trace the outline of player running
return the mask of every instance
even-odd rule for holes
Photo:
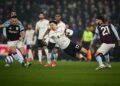
[[[9,50],[8,55],[5,59],[6,63],[5,66],[8,67],[9,67],[12,62],[13,62],[13,58],[22,64],[22,65],[27,67],[31,65],[32,64],[27,63],[26,53],[24,47],[23,43],[24,35],[24,28],[21,28],[19,24],[18,25],[18,21],[17,16],[12,16],[10,19],[10,23],[9,24],[5,24],[4,28],[5,26],[5,30],[6,36],[8,47],[9,45]]]
[[[96,69],[97,70],[101,69],[106,67],[111,68],[110,59],[108,52],[115,47],[116,43],[119,43],[120,41],[120,39],[116,30],[114,26],[112,25],[114,24],[109,24],[105,23],[105,20],[103,16],[97,16],[95,22],[97,26],[95,32],[95,34],[92,42],[91,43],[90,48],[98,37],[99,39],[100,37],[101,43],[101,45],[98,49],[95,54],[96,59],[99,65]],[[104,65],[102,61],[102,57],[105,57],[106,61],[106,65]]]

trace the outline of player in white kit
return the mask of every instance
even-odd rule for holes
[[[47,63],[50,64],[51,64],[50,56],[48,52],[48,50],[44,42],[42,41],[43,37],[44,34],[49,27],[49,22],[46,18],[45,20],[45,15],[42,11],[39,15],[39,19],[41,19],[36,23],[35,32],[36,33],[38,33],[38,56],[39,62],[38,60],[39,64],[42,64],[42,50],[44,50],[46,54],[47,58]]]
[[[46,35],[44,39],[45,39],[46,43],[47,42],[51,39],[54,40],[55,43],[58,44],[61,49],[67,54],[74,57],[79,57],[79,55],[75,53],[79,53],[81,51],[85,53],[87,53],[87,50],[84,48],[72,42],[71,41],[65,34],[65,33],[59,30],[57,26],[57,22],[55,21],[51,21],[49,22],[51,30],[49,33],[49,34]]]
[[[28,52],[28,59],[29,61],[33,61],[34,57],[33,59],[33,47],[35,44],[36,40],[34,40],[33,41],[33,37],[35,30],[34,32],[32,24],[28,24],[27,29],[25,33],[25,37],[24,41],[27,46]],[[36,37],[34,38],[35,39],[36,39]]]

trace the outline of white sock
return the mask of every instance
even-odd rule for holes
[[[23,55],[21,53],[17,48],[16,50],[16,54],[12,54],[13,58],[14,56],[17,61],[18,59],[18,62],[22,64],[24,61]]]
[[[58,53],[54,54],[53,53],[54,61],[57,61],[58,55]]]
[[[38,50],[38,59],[41,63],[42,61],[42,50]]]
[[[51,59],[50,55],[52,54],[48,53],[48,49],[46,47],[45,51],[47,59],[47,63],[50,64],[51,63]]]
[[[105,54],[105,59],[107,64],[111,63],[110,62],[110,57],[108,53],[106,56]]]
[[[28,51],[28,58],[32,58],[33,61],[33,56],[32,51],[30,48]]]
[[[96,59],[99,65],[100,65],[104,64],[102,63],[102,59],[101,56],[97,56]]]

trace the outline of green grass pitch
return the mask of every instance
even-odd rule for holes
[[[0,60],[0,86],[120,86],[120,62],[112,62],[112,68],[110,69],[105,69],[97,71],[95,69],[97,65],[97,62],[88,62],[70,61],[58,61],[58,66],[54,68],[45,68],[41,65],[38,65],[37,61],[32,62],[32,66],[29,68],[22,68],[20,64],[16,62],[11,65],[11,67],[7,68],[4,67],[3,65],[4,65],[3,61]]]

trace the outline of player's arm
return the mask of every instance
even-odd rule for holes
[[[2,24],[0,24],[0,28],[2,28],[6,27],[10,25],[10,20],[8,20]]]
[[[81,50],[83,53],[87,54],[88,50],[82,47]]]
[[[20,30],[20,36],[19,40],[22,41],[24,41],[25,35],[25,31],[24,27],[21,28],[19,24]]]
[[[32,40],[34,41],[34,39],[37,34],[39,30],[39,27],[37,22],[35,28],[35,29]]]
[[[22,30],[23,28],[24,30],[24,27],[22,23],[20,23],[22,22],[18,20],[18,24]]]
[[[48,28],[43,36],[43,40],[48,33],[49,35],[49,33],[51,29],[49,28]]]
[[[96,28],[94,36],[90,44],[89,48],[91,49],[93,44],[96,42],[96,38],[97,40],[99,36],[99,32],[97,28]]]
[[[0,24],[0,28],[2,28],[3,30],[4,24]]]
[[[84,31],[82,37],[80,41],[80,45],[82,46],[84,34]]]
[[[21,31],[20,33],[20,37],[19,40],[22,41],[24,40],[25,36],[25,31]]]
[[[111,23],[111,26],[112,30],[116,37],[118,41],[119,47],[120,45],[120,38],[117,31],[113,25]]]

